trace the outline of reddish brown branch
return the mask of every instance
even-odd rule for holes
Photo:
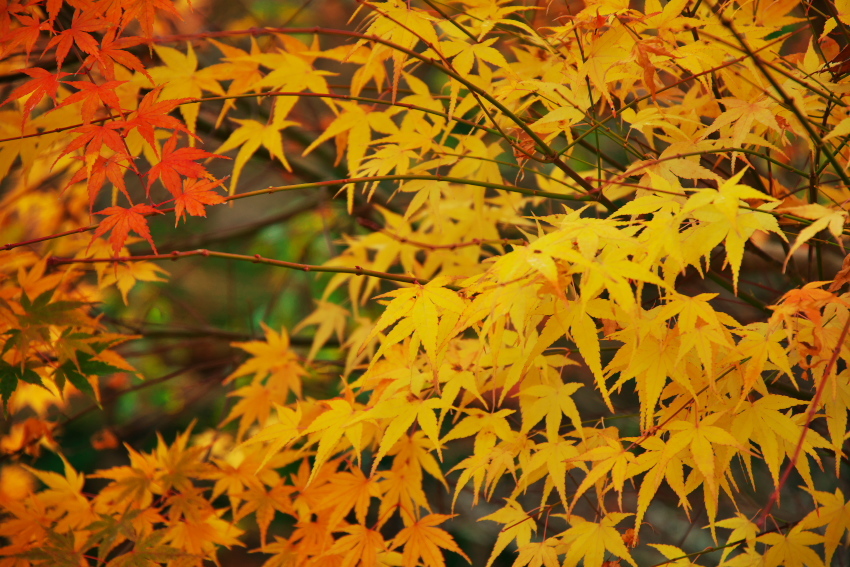
[[[760,528],[764,529],[771,510],[775,503],[779,500],[780,492],[787,483],[788,479],[800,456],[810,426],[818,411],[825,387],[839,356],[842,347],[845,343],[850,327],[850,315],[848,315],[830,359],[824,371],[823,377],[817,388],[806,415],[806,419],[801,435],[794,452],[774,491],[763,509],[757,524]]]

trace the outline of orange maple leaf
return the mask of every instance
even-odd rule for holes
[[[146,189],[148,196],[153,182],[158,178],[172,195],[176,197],[182,193],[182,182],[181,175],[192,178],[211,178],[205,167],[195,161],[212,157],[228,158],[198,148],[190,147],[176,148],[178,137],[176,131],[163,147],[161,160],[148,171],[148,183]]]
[[[448,532],[435,526],[455,516],[453,515],[431,514],[426,516],[409,526],[401,530],[392,543],[394,548],[404,544],[404,549],[402,563],[404,567],[416,567],[421,562],[428,567],[445,567],[445,562],[441,548],[455,552],[471,563],[469,557],[461,550]]]
[[[130,153],[122,136],[118,131],[123,125],[123,121],[117,121],[105,124],[87,124],[71,131],[79,134],[60,154],[58,159],[71,152],[85,147],[84,154],[88,156],[98,156],[103,145],[105,145],[117,154],[130,158]]]
[[[16,88],[0,106],[4,105],[27,95],[31,95],[24,104],[23,120],[22,123],[25,124],[31,112],[40,101],[48,94],[56,103],[56,97],[61,78],[70,74],[69,73],[59,72],[55,74],[38,67],[28,69],[22,69],[21,72],[34,78],[33,79]]]
[[[338,539],[327,553],[327,555],[343,555],[342,565],[346,567],[352,567],[356,565],[367,566],[379,565],[378,558],[378,553],[386,550],[386,544],[380,532],[360,525],[343,526],[340,530],[349,534]]]
[[[189,133],[185,125],[178,119],[168,115],[173,109],[189,99],[174,99],[155,102],[163,87],[157,87],[144,96],[135,112],[125,123],[125,136],[135,128],[138,128],[139,132],[157,154],[158,150],[155,138],[154,129],[156,127]]]
[[[121,164],[122,160],[129,163],[129,167],[133,168],[133,164],[125,154],[114,154],[108,158],[98,155],[92,164],[88,164],[75,173],[63,190],[88,178],[87,188],[89,197],[89,212],[92,213],[95,201],[107,177],[112,183],[119,190],[131,201],[124,179],[124,176],[127,166]],[[81,156],[79,159],[85,161]]]
[[[163,11],[181,20],[183,19],[170,0],[131,0],[126,2],[122,2],[124,12],[121,23],[121,29],[125,28],[134,19],[138,21],[145,37],[150,38],[153,34],[153,26],[158,11]]]
[[[68,96],[61,103],[55,107],[55,110],[77,102],[82,101],[81,116],[85,125],[90,122],[101,105],[111,108],[121,113],[120,102],[116,93],[115,88],[128,81],[108,81],[99,85],[85,81],[70,81],[65,83],[79,89],[79,91]]]
[[[45,48],[45,52],[56,45],[56,56],[57,66],[61,69],[63,62],[69,51],[73,46],[88,54],[97,57],[99,46],[97,41],[89,32],[102,30],[106,23],[100,17],[97,11],[84,11],[76,10],[70,27],[60,32],[52,38]]]
[[[24,45],[26,53],[27,61],[33,48],[41,35],[41,31],[50,29],[50,23],[44,22],[39,18],[27,14],[13,13],[14,16],[20,26],[5,33],[0,37],[0,57],[5,58],[7,54],[11,53],[13,49],[19,45]],[[13,7],[7,4],[4,7],[3,12],[13,12]]]
[[[204,205],[213,205],[225,202],[225,198],[211,190],[221,184],[223,180],[212,180],[186,179],[183,183],[183,189],[181,193],[175,197],[175,227],[184,215],[184,209],[190,216],[206,216]]]
[[[317,504],[314,509],[317,513],[330,509],[329,525],[337,527],[353,508],[358,523],[364,524],[373,497],[381,498],[381,491],[378,483],[374,477],[366,477],[359,468],[353,467],[351,472],[338,472],[332,476],[329,483],[321,489]]]
[[[143,38],[137,37],[126,37],[116,38],[117,31],[112,27],[103,37],[99,50],[88,57],[83,64],[84,69],[98,63],[105,78],[110,81],[115,79],[115,62],[145,76],[153,83],[153,80],[140,60],[134,55],[124,49],[143,43]]]
[[[112,230],[109,239],[116,257],[123,246],[131,230],[149,242],[153,250],[157,253],[145,216],[152,214],[163,214],[149,205],[138,204],[128,209],[120,206],[111,206],[96,213],[100,215],[108,215],[105,219],[101,221],[96,230],[93,239],[99,237]]]

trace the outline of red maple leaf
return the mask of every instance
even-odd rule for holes
[[[83,52],[96,57],[99,50],[98,42],[89,32],[102,30],[105,23],[96,12],[76,10],[70,27],[62,31],[52,38],[45,48],[45,52],[56,45],[56,61],[60,69],[71,47],[75,46]]]
[[[175,212],[176,216],[175,227],[184,215],[184,209],[190,216],[206,216],[205,205],[213,205],[225,202],[225,198],[212,190],[221,184],[223,180],[210,180],[188,179],[184,181],[182,193],[175,197]]]
[[[103,9],[99,6],[95,4],[99,0],[72,0],[67,2],[75,8],[81,11],[90,11],[103,12]],[[66,0],[47,0],[45,2],[48,15],[48,23],[53,23]],[[43,4],[42,0],[27,0],[32,4]]]
[[[102,74],[109,80],[115,80],[115,63],[142,74],[153,83],[152,78],[140,60],[133,54],[124,50],[144,42],[143,38],[137,36],[116,38],[117,30],[113,27],[103,37],[99,51],[95,54],[89,56],[82,67],[87,68],[95,63],[99,64]]]
[[[99,224],[92,239],[102,236],[108,231],[112,231],[108,239],[116,257],[124,245],[131,230],[149,242],[154,252],[158,253],[151,236],[145,216],[152,214],[163,214],[149,205],[138,204],[128,208],[117,206],[112,206],[97,212],[96,214],[107,216]]]
[[[174,99],[155,102],[163,87],[158,87],[145,95],[140,102],[136,112],[125,122],[125,135],[137,127],[142,136],[156,152],[157,148],[154,131],[155,127],[190,133],[185,125],[176,118],[168,115],[172,110],[185,101],[191,99]]]
[[[181,20],[183,19],[175,8],[171,0],[129,0],[121,3],[125,11],[121,23],[121,29],[125,28],[133,19],[137,20],[142,28],[144,35],[149,38],[153,36],[153,27],[158,11],[163,11]]]
[[[35,44],[38,40],[42,30],[50,30],[50,24],[30,15],[18,13],[12,13],[18,21],[20,27],[14,28],[0,36],[0,59],[4,59],[13,49],[19,45],[24,45],[27,58],[27,62]],[[12,6],[8,6],[4,5],[3,10],[12,10]]]
[[[154,181],[159,178],[168,191],[177,198],[182,192],[182,176],[193,178],[212,178],[204,166],[194,161],[213,157],[226,158],[217,154],[213,154],[202,149],[191,147],[176,148],[178,137],[177,132],[164,144],[161,161],[150,169],[148,173],[148,183],[146,189],[148,194]]]
[[[107,177],[126,197],[131,200],[125,184],[124,176],[128,167],[120,162],[129,162],[131,169],[133,164],[125,154],[114,154],[108,158],[98,155],[93,162],[88,163],[73,175],[63,191],[72,185],[87,179],[87,189],[89,196],[89,209],[91,215],[94,203]],[[86,160],[82,157],[76,159]]]
[[[81,112],[82,121],[87,124],[93,119],[96,112],[102,104],[121,113],[120,102],[114,88],[128,81],[108,81],[99,85],[85,81],[70,81],[65,83],[79,89],[79,91],[70,95],[63,100],[56,108],[57,109],[79,101],[83,101]]]
[[[74,139],[60,155],[60,157],[85,146],[84,154],[87,156],[98,155],[103,145],[105,145],[117,153],[129,157],[130,155],[123,137],[117,130],[123,127],[123,121],[115,121],[115,122],[104,124],[90,124],[76,128],[71,132],[78,132],[80,135]]]
[[[46,96],[50,96],[56,103],[56,97],[61,78],[70,74],[68,73],[60,72],[53,74],[46,70],[38,67],[20,70],[22,72],[34,78],[13,90],[8,99],[1,104],[1,106],[32,93],[24,104],[23,124],[25,123],[34,107]]]

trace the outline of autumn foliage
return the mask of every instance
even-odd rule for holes
[[[543,567],[848,565],[850,374],[850,257],[845,249],[850,192],[850,3],[846,0],[595,0],[532,4],[497,0],[386,0],[277,6],[265,16],[215,16],[229,3],[158,0],[7,0],[0,15],[0,351],[0,566],[136,567],[205,565],[442,567],[463,564]]]

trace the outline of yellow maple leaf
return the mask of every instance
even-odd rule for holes
[[[186,54],[168,46],[153,46],[156,53],[166,65],[147,69],[156,85],[165,85],[160,94],[160,99],[202,98],[204,89],[222,97],[225,93],[218,82],[202,73],[197,72],[198,60],[191,43],[187,43],[187,50]],[[190,132],[194,133],[200,107],[199,103],[181,105],[180,110]]]
[[[470,559],[457,545],[449,533],[436,526],[455,516],[453,515],[430,514],[414,522],[400,531],[393,541],[392,546],[394,548],[404,545],[402,561],[404,567],[416,567],[420,561],[427,567],[445,567],[445,561],[441,548],[456,553],[471,563]]]
[[[527,432],[542,419],[546,418],[546,434],[550,442],[554,442],[561,436],[559,431],[562,415],[566,415],[571,421],[575,431],[579,436],[583,437],[583,429],[579,412],[571,396],[576,391],[584,385],[578,383],[568,383],[555,386],[551,385],[540,385],[523,388],[520,394],[521,399],[526,403],[522,404],[523,432]],[[525,401],[527,397],[535,398],[533,400]]]
[[[781,565],[788,567],[823,567],[824,563],[816,551],[811,547],[823,543],[824,537],[818,534],[805,530],[799,525],[792,527],[788,534],[776,533],[764,534],[758,538],[758,542],[767,544],[771,547],[763,554],[764,567],[777,567]]]
[[[599,523],[584,520],[576,516],[569,516],[572,527],[565,531],[562,537],[563,542],[568,545],[563,567],[574,567],[582,560],[584,567],[602,567],[606,553],[610,553],[625,560],[634,567],[637,567],[619,532],[614,526],[624,519],[633,514],[621,513],[610,513]]]
[[[488,520],[505,525],[499,532],[486,566],[490,567],[502,551],[514,541],[520,550],[526,546],[530,545],[532,534],[537,530],[537,524],[534,518],[525,511],[519,503],[512,499],[507,499],[504,507],[493,513],[479,519],[479,521]]]
[[[307,484],[313,481],[323,465],[331,455],[340,440],[345,436],[359,454],[363,427],[363,412],[357,408],[347,399],[336,398],[321,403],[326,406],[327,410],[314,419],[304,431],[304,435],[312,435],[313,440],[318,436],[318,446],[312,471]]]
[[[554,545],[557,541],[552,538],[545,541],[529,543],[517,548],[517,558],[512,567],[560,567],[560,563],[557,551]]]
[[[850,528],[850,503],[845,500],[844,494],[840,489],[836,488],[834,493],[806,489],[813,495],[819,506],[818,508],[810,512],[799,524],[799,529],[810,529],[826,526],[824,534],[824,542],[826,549],[826,558],[825,565],[830,565],[833,555],[844,539],[845,534]]]
[[[233,174],[229,189],[229,194],[234,195],[242,170],[251,156],[261,147],[266,148],[271,155],[279,160],[287,171],[291,171],[291,167],[285,156],[281,131],[291,126],[299,125],[298,122],[284,119],[291,109],[297,99],[293,98],[277,98],[271,122],[266,124],[250,119],[231,119],[240,126],[216,149],[214,153],[223,153],[239,147],[239,151],[234,161]]]
[[[737,294],[738,281],[745,243],[756,231],[773,232],[785,240],[784,233],[780,230],[776,217],[766,212],[775,206],[776,199],[753,188],[738,183],[747,170],[743,169],[721,184],[717,190],[709,189],[700,189],[688,199],[682,212],[689,213],[702,222],[688,233],[689,238],[694,244],[690,251],[707,257],[716,245],[724,241],[728,263],[731,267],[733,275],[733,288]],[[758,211],[751,211],[741,208],[743,199],[756,199],[773,202],[760,205]]]
[[[269,444],[264,457],[256,468],[258,473],[276,453],[301,435],[301,429],[300,425],[302,417],[301,405],[297,405],[295,410],[290,408],[277,405],[277,422],[267,425],[258,433],[243,442],[242,446],[248,446],[254,444],[268,442]]]

